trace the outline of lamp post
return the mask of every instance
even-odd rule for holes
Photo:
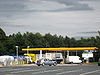
[[[18,63],[18,46],[16,46],[16,51],[17,61],[17,65]]]
[[[29,53],[29,51],[28,50],[30,46],[27,46],[27,57]],[[28,63],[28,56],[27,58],[27,65]]]

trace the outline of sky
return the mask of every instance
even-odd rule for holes
[[[23,33],[27,32],[31,32],[35,33],[38,32],[42,34],[44,34],[48,33],[60,35],[64,36],[75,37],[83,37],[96,36],[99,34],[96,32],[100,30],[100,0],[0,0],[0,27],[5,31],[7,35],[11,35],[11,34],[19,32]]]

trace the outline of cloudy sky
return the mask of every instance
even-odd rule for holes
[[[71,37],[86,36],[93,36],[98,35],[97,32],[99,29],[100,31],[100,0],[0,0],[0,27],[5,31],[7,35],[19,32],[24,33],[28,31],[28,32],[32,32],[34,33],[39,32],[42,34],[48,33],[60,35],[65,36],[67,35]]]

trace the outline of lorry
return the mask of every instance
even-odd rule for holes
[[[79,56],[67,56],[66,61],[66,63],[75,63],[79,64],[82,63],[82,59],[81,61]]]

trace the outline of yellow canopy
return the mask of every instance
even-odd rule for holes
[[[97,50],[99,48],[95,47],[77,47],[73,48],[34,48],[22,49],[22,51],[33,51],[44,50],[55,51],[59,51],[72,50]]]

